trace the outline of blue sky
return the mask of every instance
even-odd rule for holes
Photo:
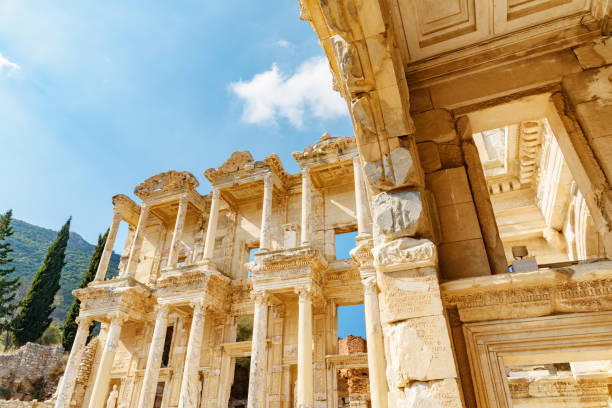
[[[291,173],[298,169],[290,154],[316,141],[324,131],[336,135],[353,135],[350,119],[339,95],[331,90],[331,78],[318,41],[310,26],[299,18],[298,0],[250,1],[245,0],[160,2],[142,1],[34,1],[0,0],[0,212],[12,207],[16,218],[55,230],[72,214],[72,229],[91,242],[110,225],[112,213],[111,195],[122,193],[132,196],[134,186],[152,175],[170,169],[190,171],[201,181],[200,193],[208,193],[209,185],[202,175],[203,170],[220,165],[235,150],[249,150],[257,160],[275,151]]]

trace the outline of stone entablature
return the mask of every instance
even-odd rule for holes
[[[445,307],[457,307],[462,322],[472,322],[499,319],[545,316],[557,313],[573,313],[612,310],[612,261],[601,261],[574,265],[566,268],[542,270],[530,272],[464,279],[441,284],[442,299]]]

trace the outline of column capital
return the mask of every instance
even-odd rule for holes
[[[368,276],[370,277],[363,278],[361,281],[364,288],[364,294],[367,295],[377,295],[379,291],[376,278],[375,276]]]
[[[167,318],[169,314],[170,305],[168,304],[157,304],[155,307],[156,314],[157,314],[156,318]]]
[[[129,316],[125,313],[120,311],[116,311],[109,314],[108,316],[112,325],[121,325],[127,321]]]
[[[356,247],[351,250],[350,254],[354,261],[359,265],[360,269],[365,268],[373,268],[373,256],[372,252],[373,246],[373,241],[370,237],[370,239],[356,239]]]
[[[179,206],[183,205],[187,205],[189,200],[187,194],[181,194],[179,197]]]
[[[271,187],[272,179],[272,173],[270,172],[268,172],[263,175],[264,186],[268,186]]]
[[[252,291],[250,294],[251,299],[253,300],[256,305],[262,305],[268,306],[269,304],[269,299],[270,297],[268,292],[264,290],[255,290],[257,291]]]
[[[321,297],[320,289],[312,285],[301,285],[303,286],[298,286],[293,289],[298,296],[300,301],[313,301],[313,299]]]
[[[219,199],[220,197],[220,189],[217,187],[213,187],[211,194],[213,194],[210,196],[214,199]]]
[[[210,306],[204,299],[196,299],[198,300],[193,300],[189,303],[193,310],[194,316],[196,313],[201,314],[202,314],[211,307]]]
[[[84,326],[88,326],[92,323],[93,319],[92,317],[88,316],[77,316],[75,320],[79,326],[84,325]]]
[[[310,167],[304,167],[306,168],[302,168],[301,171],[302,176],[306,178],[309,176],[310,176]]]

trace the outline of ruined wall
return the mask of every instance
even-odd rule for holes
[[[358,336],[350,335],[350,334],[346,337],[338,340],[338,354],[346,354],[363,353],[367,352],[367,341],[363,338]]]
[[[30,399],[37,396],[46,398],[52,395],[63,370],[63,355],[64,349],[58,346],[45,346],[29,342],[14,353],[0,356],[0,386],[13,391],[13,396],[23,399]]]

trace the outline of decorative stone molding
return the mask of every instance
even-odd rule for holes
[[[194,190],[199,184],[196,178],[190,172],[182,171],[169,170],[171,171],[164,172],[149,178],[137,186],[134,190],[134,194],[143,200],[150,197],[160,195],[166,194],[182,190]]]
[[[333,158],[335,159],[345,154],[354,152],[356,148],[355,138],[343,136],[333,137],[328,133],[324,133],[318,142],[312,145],[307,147],[301,152],[293,152],[292,155],[295,160],[301,165],[311,163],[325,162]]]
[[[372,250],[374,257],[374,265],[378,271],[390,271],[400,269],[412,269],[437,265],[437,247],[430,241],[426,239],[417,239],[405,237],[396,239],[390,242],[380,244],[375,246]]]
[[[317,282],[322,282],[324,278],[324,273],[328,265],[325,259],[317,249],[310,247],[296,248],[255,254],[255,261],[248,264],[249,269],[253,274],[252,278],[256,281],[260,279],[297,276],[306,275],[310,276]]]
[[[367,295],[377,295],[379,291],[375,275],[361,280],[364,288],[364,294]]]
[[[112,197],[112,202],[114,207],[114,211],[118,211],[121,215],[123,219],[131,225],[137,225],[141,210],[140,206],[127,196],[122,194],[119,194]]]
[[[373,268],[373,260],[374,258],[372,253],[373,247],[373,242],[372,238],[367,240],[363,240],[357,243],[356,247],[351,250],[350,254],[353,260],[358,264],[359,268]]]
[[[256,305],[269,305],[270,296],[268,292],[267,291],[257,290],[259,291],[254,291],[250,293],[250,296],[253,301]]]
[[[504,274],[453,281],[441,284],[442,300],[446,307],[457,306],[461,321],[466,322],[546,316],[558,313],[579,313],[612,310],[612,261],[601,261],[596,263],[577,265],[567,268],[512,274]]]
[[[506,369],[509,366],[539,364],[543,360],[549,362],[561,362],[576,361],[608,359],[612,336],[612,312],[598,312],[596,313],[580,313],[551,316],[525,318],[500,321],[481,322],[464,324],[463,329],[478,406],[488,408],[511,408],[512,392],[520,392],[517,387],[507,386]]]

